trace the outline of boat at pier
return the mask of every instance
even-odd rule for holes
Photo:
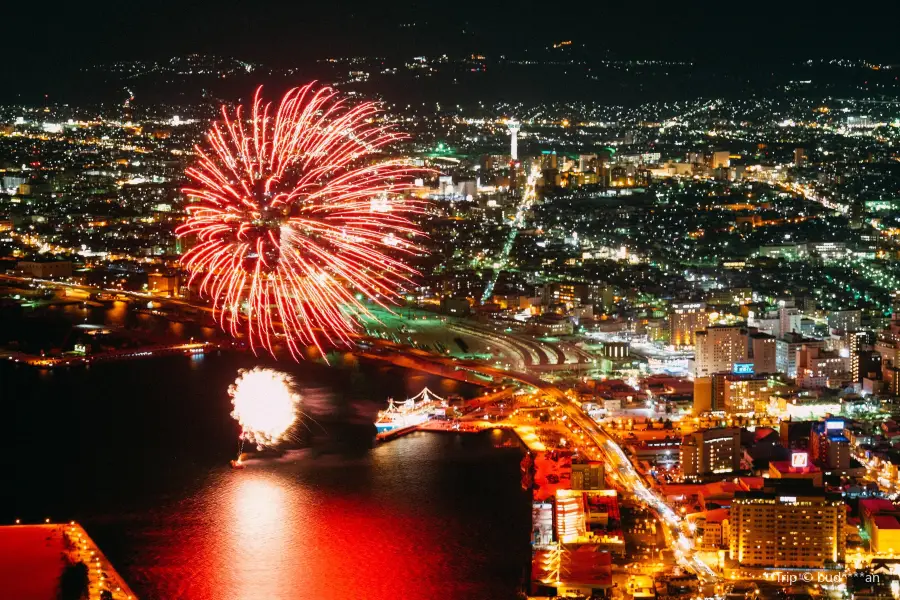
[[[392,397],[388,399],[389,404],[385,410],[379,411],[375,424],[379,434],[412,427],[419,425],[435,417],[445,416],[448,404],[447,400],[433,393],[426,387],[418,394],[401,403],[396,403]]]

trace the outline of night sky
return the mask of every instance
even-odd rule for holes
[[[57,69],[83,66],[98,61],[158,58],[193,52],[214,53],[278,65],[295,65],[311,59],[339,55],[479,52],[493,55],[519,53],[567,38],[586,45],[591,53],[612,52],[615,58],[662,58],[733,63],[738,70],[746,59],[864,58],[885,62],[898,61],[900,50],[893,31],[900,9],[888,2],[634,2],[614,3],[596,0],[572,2],[494,2],[415,0],[380,2],[349,2],[344,0],[279,2],[226,0],[222,2],[121,2],[10,3],[0,13],[0,42],[7,76],[33,76],[36,70],[49,74]]]

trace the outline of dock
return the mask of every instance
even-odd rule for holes
[[[496,429],[511,430],[518,436],[523,444],[532,452],[544,452],[546,448],[537,435],[534,426],[515,422],[507,416],[499,420],[472,416],[455,419],[444,419],[448,405],[446,400],[438,396],[426,387],[418,394],[401,403],[397,403],[390,399],[388,408],[379,412],[376,424],[379,430],[375,439],[377,444],[395,439],[416,431],[422,431],[456,433],[475,433]],[[476,399],[469,404],[468,409],[476,408],[480,410],[488,403],[497,401],[509,393],[504,388]]]
[[[413,425],[409,426],[377,433],[375,439],[376,443],[380,443],[388,441],[419,430],[419,426]]]
[[[82,562],[88,567],[88,599],[101,600],[101,594],[108,593],[105,597],[115,600],[137,600],[137,596],[126,583],[82,526],[73,521],[66,524],[52,523],[0,526],[0,588],[2,597],[20,600],[55,600],[58,596],[59,580],[67,565]]]
[[[547,451],[545,445],[540,441],[533,427],[526,425],[516,425],[505,421],[495,422],[483,420],[464,421],[457,426],[449,421],[435,420],[430,420],[423,423],[378,433],[376,437],[376,443],[383,443],[417,431],[457,433],[477,433],[497,429],[513,431],[530,451],[537,452]]]

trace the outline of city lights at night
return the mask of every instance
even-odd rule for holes
[[[4,8],[4,85],[0,86],[0,394],[9,448],[0,454],[0,600],[547,600],[900,600],[900,53],[891,27],[900,11],[894,4],[701,4],[410,2],[255,3],[251,6],[156,1],[150,7],[16,4]]]

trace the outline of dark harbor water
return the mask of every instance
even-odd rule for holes
[[[227,467],[236,450],[236,429],[225,390],[240,369],[267,363],[245,354],[227,353],[200,358],[168,357],[45,372],[4,362],[0,365],[0,398],[5,422],[0,497],[0,521],[52,519],[81,521],[142,600],[203,600],[513,598],[529,565],[530,499],[520,488],[519,449],[498,447],[506,434],[415,434],[369,449],[374,415],[388,397],[403,398],[427,385],[439,394],[470,394],[474,391],[456,383],[391,368],[352,364],[339,368],[278,363],[274,366],[293,373],[318,424],[307,448],[248,464],[242,471]]]

